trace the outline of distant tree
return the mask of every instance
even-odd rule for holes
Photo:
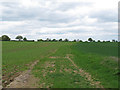
[[[107,41],[105,42],[109,42],[111,41]]]
[[[89,41],[84,41],[87,43]]]
[[[27,38],[25,37],[24,36],[23,41],[27,41]]]
[[[24,38],[23,37],[19,35],[20,36],[18,36],[14,39],[19,39],[19,41],[22,41],[20,40]]]
[[[2,41],[10,41],[10,38],[6,35],[4,35],[1,37]]]
[[[79,40],[79,42],[84,42],[81,40]]]
[[[50,38],[49,41],[52,41]]]
[[[102,41],[105,42],[107,41]]]
[[[70,40],[66,39],[63,41],[67,42]]]
[[[42,39],[38,39],[37,41],[44,41]]]
[[[59,39],[60,43],[62,40],[63,39]]]
[[[115,40],[112,40],[112,42],[115,42]]]
[[[47,38],[46,41],[51,41],[51,39]]]
[[[74,39],[73,42],[76,42],[78,40]]]
[[[92,41],[95,42],[95,40]]]
[[[58,40],[54,39],[51,41],[55,42]]]
[[[114,42],[119,42],[117,40]]]
[[[97,42],[101,42],[99,39]]]
[[[92,42],[94,40],[92,38],[88,38],[88,41]]]

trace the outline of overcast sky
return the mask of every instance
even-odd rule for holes
[[[7,35],[13,39],[18,35],[21,35],[28,38],[29,39],[34,39],[36,40],[41,38],[44,39],[49,38],[53,39],[54,38],[58,39],[62,38],[63,39],[67,38],[71,40],[76,39],[86,40],[90,37],[91,37],[96,40],[100,39],[101,40],[107,40],[118,39],[118,1],[120,0],[0,0],[0,35]]]

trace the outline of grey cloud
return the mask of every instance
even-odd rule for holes
[[[15,8],[19,6],[19,3],[17,2],[1,2],[1,5],[8,8]]]
[[[109,22],[117,22],[117,13],[116,11],[104,10],[96,12],[92,12],[87,15],[85,15],[78,17],[66,14],[66,10],[73,9],[74,11],[75,7],[88,6],[93,4],[89,3],[74,3],[69,2],[59,3],[58,6],[52,9],[41,7],[31,7],[29,8],[19,7],[19,3],[18,2],[14,2],[10,3],[11,2],[4,2],[6,3],[2,3],[3,9],[2,20],[5,21],[9,21],[9,22],[13,21],[17,22],[18,21],[23,21],[27,22],[21,25],[13,25],[13,26],[6,29],[7,30],[2,31],[3,34],[10,34],[13,36],[21,34],[23,34],[30,38],[34,37],[34,39],[37,39],[39,36],[44,37],[50,36],[54,38],[56,37],[65,36],[66,33],[68,36],[68,38],[72,38],[72,34],[74,36],[74,38],[83,38],[92,37],[98,39],[98,38],[105,39],[110,38],[108,39],[116,38],[116,36],[111,34],[112,35],[107,35],[107,33],[117,33],[117,30],[112,26],[115,24],[109,24]],[[94,29],[90,31],[90,30],[79,29],[67,30],[60,29],[62,28],[71,28],[76,27],[78,26],[82,26],[87,27],[92,26],[90,27],[102,28],[102,30],[98,30],[93,28]],[[91,18],[95,18],[99,20],[98,21],[94,23],[90,23],[82,22],[82,19],[86,16],[87,16]],[[48,28],[48,31],[45,33],[40,33],[40,30],[45,28]],[[80,23],[70,24],[71,23],[75,21],[75,20],[79,20],[81,21]],[[58,28],[58,31],[52,32],[52,28],[53,30],[54,28]],[[64,25],[58,25],[62,23]],[[103,34],[105,35],[101,35],[101,33]],[[79,34],[78,36],[75,34]],[[55,2],[53,5],[53,7],[55,3],[56,4]],[[108,25],[105,24],[108,23]],[[50,35],[52,34],[53,36]],[[117,26],[116,24],[115,26]],[[71,34],[69,34],[70,32]],[[56,36],[57,35],[59,36]]]
[[[82,6],[92,6],[93,4],[94,3],[86,2],[87,3],[83,2],[68,2],[70,3],[66,2],[61,2],[63,3],[59,3],[61,4],[56,8],[62,11],[65,11],[70,9],[74,9],[75,7]]]
[[[37,20],[44,21],[48,21],[52,23],[63,22],[67,22],[71,21],[75,19],[75,17],[68,16],[64,14],[57,13],[55,9],[55,11],[50,11],[49,9],[45,8],[30,8],[28,9],[19,7],[13,8],[14,7],[9,7],[9,9],[5,9],[3,12],[2,19],[4,21],[15,21],[30,20]],[[7,6],[13,6],[11,5],[15,6],[11,3],[8,3]]]
[[[97,18],[99,20],[97,21],[104,22],[118,22],[117,12],[112,10],[113,11],[109,10],[104,10],[96,12],[92,11],[95,12],[91,14],[90,17],[93,18]]]

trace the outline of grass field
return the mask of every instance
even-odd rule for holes
[[[34,67],[32,70],[32,74],[37,78],[39,79],[38,84],[40,88],[43,87],[43,88],[47,87],[54,88],[94,88],[98,87],[111,88],[117,88],[118,86],[118,74],[117,76],[118,68],[118,43],[109,43],[111,42],[103,43],[98,43],[94,42],[90,43],[70,42],[3,42],[3,64],[2,62],[3,70],[3,85],[4,87],[11,82],[13,78],[17,77],[21,72],[27,70],[31,63],[32,64],[35,60],[39,60],[39,62]]]

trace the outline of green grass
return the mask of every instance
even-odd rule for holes
[[[116,42],[89,42],[91,43],[87,42],[83,42],[85,43],[78,43],[74,46],[75,48],[81,50],[79,51],[85,53],[83,52],[87,53],[85,52],[89,53],[98,54],[106,56],[113,56],[118,57],[118,43]]]
[[[3,42],[3,64],[2,62],[3,68],[3,75],[10,78],[11,76],[17,72],[23,71],[29,68],[27,67],[29,66],[25,65],[36,60],[39,60],[39,62],[34,68],[32,72],[35,77],[38,77],[40,80],[39,84],[41,88],[42,87],[61,88],[90,88],[95,87],[90,85],[90,82],[85,80],[85,77],[82,77],[79,73],[75,73],[74,71],[78,71],[67,58],[63,58],[66,57],[66,54],[72,54],[73,56],[71,58],[79,68],[81,68],[85,71],[89,73],[94,77],[96,81],[100,81],[102,85],[106,88],[117,88],[118,86],[118,77],[119,76],[115,75],[118,71],[118,64],[116,60],[116,58],[118,55],[118,44],[116,43],[94,43],[96,42],[90,43],[83,43],[77,42],[79,43],[73,42]],[[58,58],[48,58],[52,56],[56,57],[60,57]],[[55,65],[56,66],[51,66],[51,65]],[[42,75],[46,74],[45,75],[45,76]]]
[[[90,82],[85,81],[85,78],[80,76],[80,75],[73,72],[75,69],[76,71],[76,68],[72,66],[69,66],[72,64],[66,59],[54,59],[44,58],[46,59],[42,60],[44,62],[39,62],[38,65],[36,65],[33,71],[33,74],[37,77],[39,77],[40,81],[39,83],[40,87],[45,88],[45,87],[58,88],[77,88],[81,87],[84,88],[93,87],[88,83]],[[55,64],[54,68],[53,66],[52,68],[52,64]],[[45,67],[48,66],[47,68]],[[67,70],[69,71],[64,71]],[[48,64],[49,62],[49,66]],[[45,73],[45,77],[44,75]],[[46,84],[43,84],[44,83]]]
[[[52,52],[58,48],[61,44],[59,44],[53,43],[55,42],[51,43],[47,43],[43,42],[45,43],[29,42],[4,42],[2,43],[3,45],[3,62],[2,64],[3,68],[2,66],[3,70],[3,74],[5,77],[9,77],[13,74],[15,74],[15,72],[23,71],[27,69],[27,68],[29,66],[25,65],[36,60],[40,60],[41,57],[44,56],[51,54],[51,52]],[[54,45],[54,44],[55,44],[55,48]]]
[[[85,77],[81,77],[80,74],[74,72],[76,69],[77,71],[79,70],[75,68],[69,60],[64,58],[67,55],[65,54],[70,54],[71,52],[71,45],[75,44],[73,43],[69,43],[69,42],[67,43],[62,43],[62,46],[58,48],[58,50],[54,53],[49,56],[53,56],[55,57],[59,56],[59,58],[51,59],[49,57],[45,58],[38,63],[34,68],[33,73],[35,76],[40,78],[40,82],[39,83],[41,87],[46,88],[44,87],[59,88],[80,88],[78,87],[87,88],[92,88],[93,86],[92,87],[88,81],[85,81]],[[55,64],[55,66],[53,67],[50,65]],[[51,71],[54,71],[54,70],[56,71],[51,73]],[[44,85],[42,84],[45,83]],[[45,73],[45,77],[44,75]]]
[[[112,56],[117,57],[118,55],[118,50],[117,52],[118,48],[117,50],[118,46],[117,43],[76,43],[76,44],[72,46],[72,48],[73,52],[72,52],[74,55],[74,59],[73,59],[77,65],[93,75],[96,78],[100,81],[101,81],[101,83],[104,87],[109,88],[109,87],[113,88],[117,88],[118,86],[118,75],[115,74],[118,72],[118,65],[117,61],[112,58],[109,58],[109,56]]]

